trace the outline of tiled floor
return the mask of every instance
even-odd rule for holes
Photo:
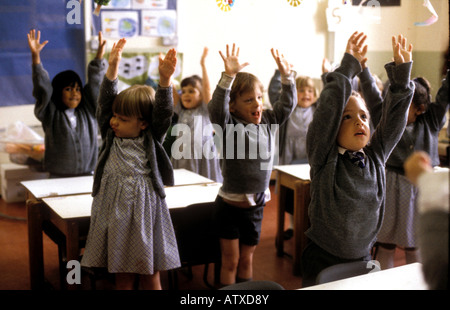
[[[28,242],[26,212],[25,203],[6,203],[0,198],[0,290],[30,290],[29,269]],[[289,256],[277,257],[275,245],[277,198],[272,184],[272,200],[265,208],[262,228],[261,241],[256,250],[254,257],[254,280],[269,280],[279,283],[286,289],[290,290],[300,288],[302,284],[301,277],[292,275],[292,260]],[[44,235],[44,254],[45,276],[51,288],[59,290],[59,280],[57,246]],[[178,290],[206,290],[210,289],[203,281],[203,266],[195,266],[193,270],[193,277],[189,279],[187,270],[177,271]],[[105,280],[98,283],[97,288],[102,289],[109,289],[114,288],[110,282]],[[402,251],[397,251],[396,265],[405,264]],[[162,273],[163,288],[167,289],[169,284],[167,273]],[[285,251],[290,254],[292,250],[292,241],[285,241]],[[209,283],[213,283],[213,265],[210,265],[208,275]],[[82,289],[89,289],[87,278],[82,277]]]

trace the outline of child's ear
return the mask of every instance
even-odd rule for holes
[[[230,113],[234,113],[235,111],[235,102],[233,101],[234,102],[230,102],[229,105],[229,109]]]
[[[143,130],[145,130],[148,126],[148,122],[144,120],[142,121],[141,122],[140,129]]]
[[[418,108],[416,113],[417,115],[421,115],[421,114],[425,113],[426,109],[425,110],[425,106],[424,104],[420,104],[420,106]]]

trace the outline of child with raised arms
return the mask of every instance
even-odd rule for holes
[[[109,60],[109,66],[102,82],[97,116],[103,142],[94,176],[92,213],[89,232],[85,250],[81,264],[88,267],[107,267],[108,271],[116,275],[116,288],[121,289],[132,289],[138,276],[143,289],[161,289],[160,272],[179,267],[180,261],[175,233],[165,199],[164,185],[173,185],[174,181],[173,170],[169,158],[161,144],[171,121],[173,110],[171,79],[177,62],[175,49],[171,49],[164,58],[160,55],[159,62],[160,81],[156,92],[148,85],[135,85],[118,93],[118,70],[122,53],[126,40],[121,38],[112,48]]]
[[[222,285],[229,285],[236,282],[250,280],[253,276],[253,255],[260,238],[262,218],[265,203],[270,197],[269,183],[271,174],[275,140],[279,125],[284,123],[288,118],[297,104],[296,89],[290,65],[285,58],[272,48],[272,55],[277,64],[282,76],[282,92],[278,101],[273,104],[273,110],[263,110],[263,85],[253,74],[240,71],[249,64],[239,62],[239,49],[233,44],[231,53],[228,44],[226,54],[219,52],[224,62],[225,70],[213,94],[212,100],[208,105],[211,122],[219,125],[223,130],[223,150],[224,158],[222,166],[222,170],[224,181],[216,199],[215,212],[215,217],[222,253],[220,281]]]
[[[311,168],[311,200],[308,211],[311,225],[305,233],[310,241],[302,253],[302,283],[304,287],[314,285],[317,276],[323,269],[340,263],[371,260],[371,250],[374,244],[383,219],[386,187],[385,164],[389,156],[401,137],[406,125],[408,111],[414,91],[414,85],[410,80],[410,73],[412,65],[412,46],[406,47],[406,39],[400,38],[399,43],[392,37],[394,61],[385,66],[391,85],[384,103],[382,117],[372,135],[370,129],[370,115],[363,99],[352,91],[351,81],[361,70],[361,64],[366,62],[367,45],[364,44],[366,37],[363,33],[354,32],[350,37],[340,67],[327,74],[325,86],[321,93],[318,106],[308,131],[307,142],[308,157]]]
[[[33,95],[36,99],[34,112],[36,117],[42,124],[45,136],[44,170],[49,172],[51,177],[66,177],[86,175],[92,175],[97,161],[98,153],[98,129],[95,117],[98,96],[101,79],[106,70],[106,62],[103,58],[106,41],[101,37],[103,33],[99,32],[99,45],[96,56],[88,65],[88,81],[84,87],[78,74],[70,69],[59,73],[50,81],[48,73],[42,65],[40,53],[49,41],[40,42],[41,32],[33,29],[27,34],[28,42],[32,57]]]

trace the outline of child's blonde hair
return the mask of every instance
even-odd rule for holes
[[[301,89],[303,87],[309,87],[313,88],[315,97],[318,98],[318,91],[314,83],[313,79],[307,76],[300,76],[296,78],[296,85],[297,91]]]
[[[230,95],[230,103],[234,102],[236,99],[238,95],[242,95],[245,92],[250,91],[254,91],[255,87],[260,88],[262,94],[264,90],[264,89],[263,85],[258,78],[254,75],[250,73],[242,72],[238,72],[240,73],[237,73],[232,85]]]
[[[112,110],[115,113],[130,117],[136,117],[143,120],[150,121],[151,119],[153,104],[155,100],[155,91],[152,87],[145,85],[134,85],[119,93],[116,97],[113,103]]]

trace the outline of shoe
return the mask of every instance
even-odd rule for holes
[[[290,229],[285,230],[283,236],[284,240],[288,240],[292,238],[293,236],[293,229],[289,228]]]

